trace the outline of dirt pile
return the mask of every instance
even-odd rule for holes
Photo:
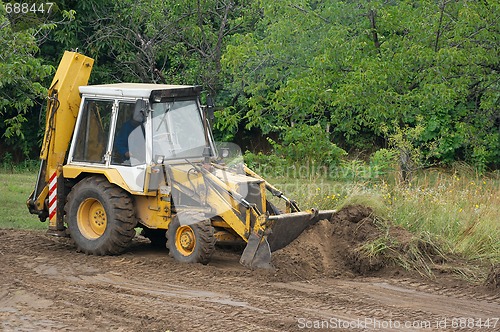
[[[385,224],[381,225],[374,214],[371,208],[359,205],[351,205],[340,210],[330,220],[323,220],[310,227],[293,242],[283,249],[273,253],[273,263],[276,268],[278,276],[287,276],[302,279],[308,279],[320,276],[361,275],[372,275],[389,267],[395,267],[398,258],[414,255],[415,240],[412,234],[399,227]],[[417,252],[420,249],[430,251],[422,244],[417,242]]]

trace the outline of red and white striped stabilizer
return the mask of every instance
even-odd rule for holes
[[[51,222],[56,215],[57,209],[57,172],[54,172],[51,176],[49,180],[49,220],[50,218]]]

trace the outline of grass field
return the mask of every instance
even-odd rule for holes
[[[268,179],[291,197],[296,199],[302,208],[316,207],[322,209],[338,209],[349,204],[361,204],[370,206],[381,217],[405,228],[420,237],[435,242],[448,254],[458,254],[468,259],[483,262],[500,263],[500,180],[498,175],[483,176],[479,177],[468,171],[447,171],[436,169],[425,171],[415,176],[412,181],[406,184],[401,184],[392,176],[366,179],[362,181],[333,181],[320,177],[300,178],[294,179],[277,177]]]
[[[35,173],[0,173],[0,228],[29,229],[45,229],[48,227],[48,223],[41,223],[36,215],[30,214],[26,206],[26,202],[34,187],[36,175]]]

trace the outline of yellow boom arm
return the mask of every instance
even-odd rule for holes
[[[62,178],[62,167],[64,163],[79,111],[80,101],[79,87],[88,83],[94,60],[79,53],[66,51],[61,60],[48,92],[48,99],[45,132],[40,155],[41,163],[40,170],[34,191],[29,198],[27,204],[31,213],[37,214],[42,222],[49,216],[49,231],[62,231],[64,227],[62,217],[63,202],[57,202],[58,198],[65,195],[57,195],[57,190],[64,190]]]

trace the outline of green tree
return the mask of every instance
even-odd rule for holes
[[[54,41],[61,43],[66,47],[78,47],[97,60],[98,79],[99,83],[122,81],[179,84],[201,84],[212,94],[216,94],[222,87],[220,58],[225,46],[226,37],[246,25],[242,14],[247,3],[237,3],[227,0],[195,0],[181,2],[173,1],[148,0],[96,1],[86,2],[63,1],[63,5],[76,10],[77,18],[73,23],[54,33]]]
[[[1,3],[0,12],[0,114],[2,118],[0,125],[0,134],[4,142],[14,153],[16,159],[27,156],[33,146],[33,141],[36,141],[36,120],[28,122],[28,119],[38,119],[38,111],[40,104],[46,94],[46,90],[41,82],[54,71],[51,66],[45,65],[36,55],[38,51],[37,37],[43,36],[44,29],[51,27],[35,22],[35,26],[26,25],[19,30],[19,26],[13,26],[7,17],[3,3]]]
[[[296,123],[319,124],[333,135],[334,139],[349,147],[369,149],[380,139],[388,140],[405,128],[423,128],[412,132],[420,134],[412,140],[415,149],[421,149],[425,159],[449,162],[458,159],[465,159],[481,167],[500,161],[499,124],[499,72],[500,46],[498,42],[500,9],[497,1],[390,1],[283,1],[278,3],[262,0],[260,4],[264,13],[255,30],[234,36],[223,58],[226,71],[233,79],[232,91],[239,104],[221,112],[227,128],[237,128],[235,122],[244,122],[248,128],[259,127],[264,133],[281,130]]]

